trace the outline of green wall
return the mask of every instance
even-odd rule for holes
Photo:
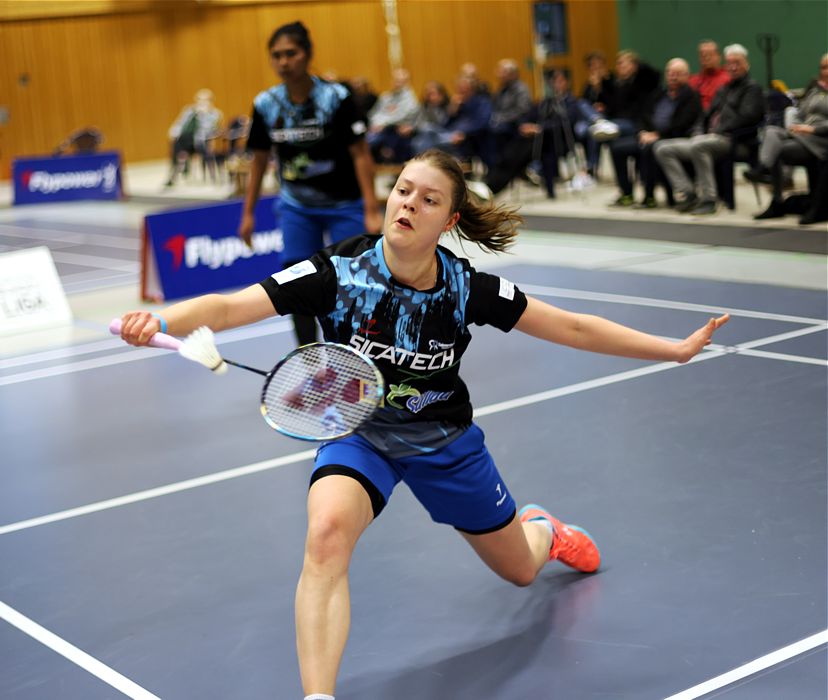
[[[619,47],[635,50],[647,62],[660,69],[672,57],[683,57],[689,61],[693,73],[698,69],[697,45],[700,39],[714,39],[722,49],[728,44],[740,43],[748,50],[752,76],[762,85],[766,84],[766,54],[758,47],[757,34],[776,34],[779,38],[779,48],[773,56],[773,77],[783,80],[791,88],[802,87],[817,74],[820,57],[828,51],[828,0],[617,0]]]

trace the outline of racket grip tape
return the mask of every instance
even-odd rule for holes
[[[160,332],[154,334],[151,338],[148,344],[152,347],[166,349],[174,351],[178,351],[182,344],[182,341],[172,336]],[[111,321],[109,325],[109,331],[114,335],[120,335],[121,329],[121,320],[116,318]]]

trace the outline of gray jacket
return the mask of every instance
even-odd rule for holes
[[[821,160],[826,160],[828,156],[828,91],[815,80],[807,88],[805,94],[798,104],[797,117],[794,122],[812,126],[816,129],[814,134],[790,134],[816,157]]]

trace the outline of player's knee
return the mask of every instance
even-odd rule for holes
[[[526,587],[533,583],[533,582],[537,576],[537,572],[533,566],[522,566],[511,569],[508,571],[501,574],[504,579],[516,586],[521,587]]]
[[[327,569],[336,568],[346,568],[353,549],[353,537],[347,525],[346,518],[341,514],[327,512],[317,514],[309,519],[306,543],[306,564]]]

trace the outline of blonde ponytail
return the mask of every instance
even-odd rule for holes
[[[514,243],[518,232],[518,227],[524,220],[517,213],[517,208],[498,205],[482,199],[468,189],[463,172],[457,160],[449,154],[438,149],[429,149],[413,157],[409,162],[423,161],[443,172],[452,182],[452,213],[456,212],[461,215],[452,232],[460,238],[474,243],[483,249],[493,252],[504,252]]]

